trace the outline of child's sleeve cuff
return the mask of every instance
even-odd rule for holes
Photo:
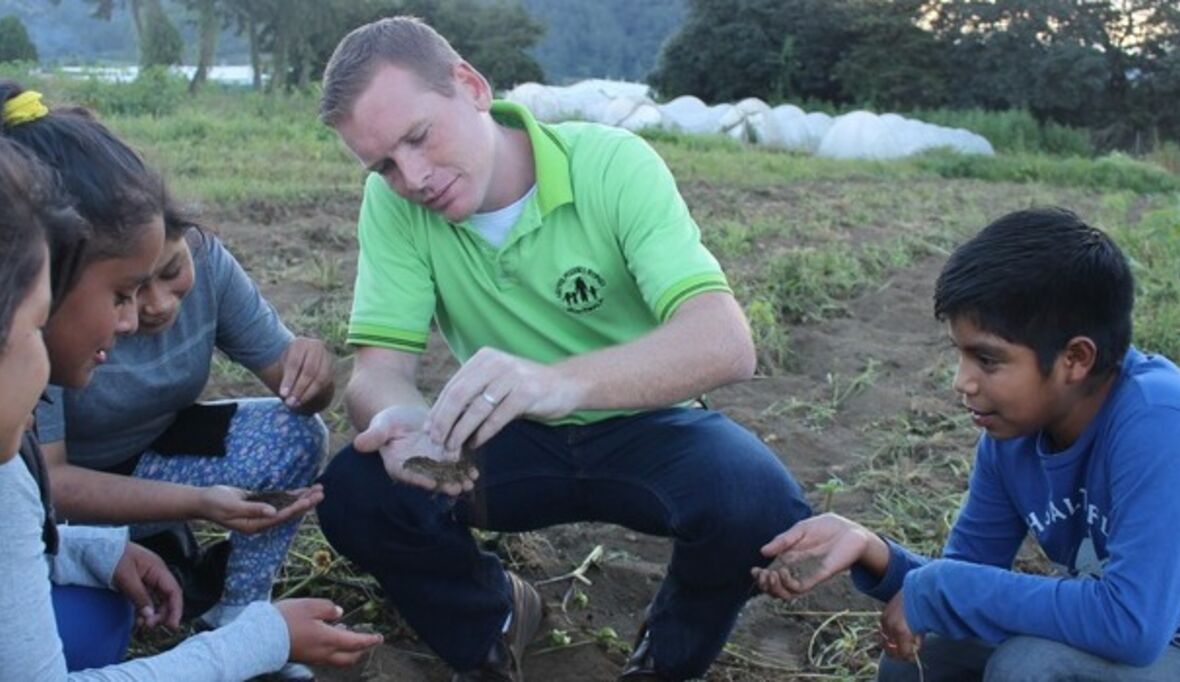
[[[911,570],[925,564],[927,560],[909,551],[889,538],[880,536],[889,548],[889,561],[885,574],[879,577],[858,564],[852,567],[850,573],[854,586],[864,594],[884,602],[889,601],[901,588],[906,574]]]

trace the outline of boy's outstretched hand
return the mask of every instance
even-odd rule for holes
[[[775,559],[767,568],[756,567],[752,569],[752,575],[762,591],[782,599],[798,597],[829,578],[848,569],[856,563],[862,563],[872,572],[883,575],[888,565],[890,550],[880,538],[859,524],[833,513],[828,513],[799,522],[761,548],[762,554]]]

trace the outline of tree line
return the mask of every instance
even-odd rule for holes
[[[664,44],[657,67],[648,81],[666,98],[688,93],[709,101],[732,101],[751,96],[769,100],[812,100],[898,111],[937,108],[1025,109],[1044,120],[1092,129],[1099,147],[1129,147],[1155,137],[1180,138],[1180,5],[1171,0],[688,0],[687,16],[679,31]]]
[[[210,68],[217,60],[218,38],[226,32],[243,37],[248,45],[255,88],[274,92],[306,87],[319,77],[336,44],[352,28],[384,16],[410,14],[423,18],[441,32],[498,86],[507,87],[526,80],[543,80],[543,72],[537,61],[526,52],[544,34],[544,26],[534,19],[517,0],[83,0],[94,19],[110,21],[118,11],[129,14],[142,68],[180,65],[186,47],[177,26],[177,15],[196,28],[195,71],[189,90],[196,91],[206,82]],[[20,20],[15,16],[0,18],[0,61],[37,61],[37,52]],[[51,0],[57,6],[63,0]]]
[[[595,76],[642,80],[663,36],[657,66],[647,79],[665,99],[688,93],[714,103],[755,96],[771,102],[787,100],[908,112],[933,108],[1030,111],[1037,119],[1088,128],[1099,147],[1141,148],[1159,138],[1180,139],[1180,4],[1177,0],[647,0],[358,0],[82,0],[98,20],[126,10],[131,16],[142,66],[179,64],[185,46],[174,22],[177,15],[196,28],[196,72],[189,89],[200,89],[216,59],[219,35],[240,34],[248,46],[256,87],[277,91],[304,87],[318,78],[337,41],[355,26],[390,14],[414,14],[430,22],[501,89],[526,81],[545,81],[538,55],[552,66],[557,81]],[[18,20],[0,19],[0,60],[37,58]]]

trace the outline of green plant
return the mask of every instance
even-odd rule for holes
[[[821,507],[822,512],[828,512],[832,510],[834,496],[845,489],[845,482],[837,476],[832,476],[826,481],[817,485],[815,490],[823,496]]]
[[[770,375],[776,368],[788,366],[791,352],[789,330],[781,323],[776,313],[774,304],[765,298],[757,298],[746,305],[745,309],[758,355],[760,371]]]
[[[548,641],[552,647],[567,647],[571,645],[573,641],[572,637],[567,630],[554,628],[548,633]]]

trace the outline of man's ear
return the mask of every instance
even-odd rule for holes
[[[490,109],[492,97],[492,89],[485,77],[466,61],[459,60],[452,68],[457,87],[476,104],[480,111],[486,111]]]
[[[1096,345],[1090,337],[1084,336],[1077,336],[1070,339],[1059,357],[1064,373],[1064,377],[1068,383],[1082,383],[1089,377],[1090,373],[1096,362],[1098,353]]]

